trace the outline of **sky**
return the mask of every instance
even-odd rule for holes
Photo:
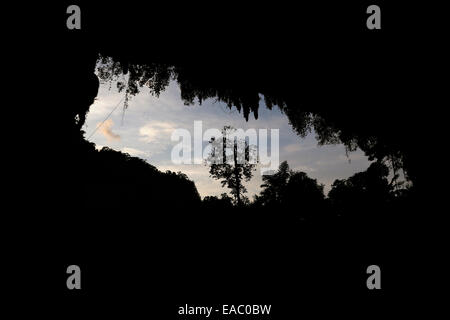
[[[267,109],[262,98],[260,101],[259,116],[256,121],[251,113],[248,122],[234,107],[230,110],[226,104],[210,99],[198,104],[186,106],[181,99],[180,90],[176,82],[171,82],[167,89],[157,97],[152,95],[147,87],[141,88],[141,92],[130,99],[128,107],[124,113],[123,106],[124,92],[118,93],[114,84],[102,83],[95,101],[91,106],[84,125],[85,137],[99,148],[105,146],[144,159],[162,171],[168,170],[185,173],[195,184],[202,198],[209,195],[219,195],[225,192],[229,193],[229,189],[222,187],[219,181],[210,177],[206,164],[175,164],[171,159],[172,148],[181,141],[171,141],[171,135],[175,129],[187,129],[194,137],[194,121],[202,121],[203,131],[214,128],[220,129],[227,125],[246,130],[250,128],[268,130],[279,129],[279,162],[287,160],[291,169],[304,172],[325,186],[326,194],[334,180],[347,178],[357,172],[366,170],[370,163],[361,150],[350,152],[347,157],[344,145],[329,145],[319,146],[313,131],[303,139],[295,133],[285,115],[276,106],[271,110]],[[246,185],[250,199],[261,191],[262,177],[258,166],[252,179]]]

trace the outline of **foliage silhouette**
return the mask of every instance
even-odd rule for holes
[[[347,179],[340,180],[338,179],[334,182],[328,196],[332,206],[336,214],[344,216],[361,216],[368,215],[368,212],[375,212],[379,215],[382,215],[388,205],[393,202],[396,195],[393,185],[388,181],[389,169],[385,164],[378,162],[373,162],[366,171],[355,174]]]
[[[262,179],[264,183],[261,186],[263,189],[260,194],[260,195],[255,197],[255,201],[258,205],[267,206],[279,205],[281,203],[286,191],[286,187],[292,172],[289,168],[287,161],[283,161],[279,166],[279,168],[277,172],[271,175],[263,175]]]
[[[233,199],[226,194],[227,193],[222,193],[220,197],[220,198],[216,196],[205,196],[202,202],[203,207],[207,210],[231,210],[233,207]]]
[[[264,184],[260,185],[263,189],[259,195],[255,196],[253,205],[257,207],[261,207],[275,210],[281,208],[290,212],[290,214],[301,217],[303,219],[309,219],[318,217],[325,211],[325,198],[323,189],[323,185],[318,184],[316,180],[308,177],[306,173],[290,170],[287,161],[283,161],[280,165],[278,171],[272,175],[267,175],[263,176]]]
[[[253,148],[254,146],[249,145],[247,141],[233,135],[236,130],[229,126],[225,126],[222,131],[222,138],[212,138],[210,142],[211,152],[206,162],[210,167],[209,172],[211,177],[215,179],[221,180],[222,187],[226,186],[231,190],[231,194],[234,196],[236,205],[240,207],[243,203],[243,195],[247,190],[243,183],[244,181],[248,182],[252,178],[254,170],[256,166],[256,161]]]

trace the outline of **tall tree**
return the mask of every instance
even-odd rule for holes
[[[395,194],[393,184],[388,182],[389,170],[387,165],[381,162],[373,162],[366,171],[357,173],[346,179],[341,180],[337,179],[332,185],[328,196],[333,206],[339,213],[352,214],[360,214],[360,212],[375,211],[379,213],[383,211],[382,207],[389,202],[393,200]]]
[[[265,205],[272,205],[279,204],[282,200],[283,194],[284,196],[286,186],[288,182],[291,172],[287,161],[283,161],[279,166],[278,171],[271,175],[265,175],[262,177],[263,183],[261,186],[263,189],[260,195],[256,197],[257,202]]]
[[[242,182],[250,181],[253,175],[253,172],[256,166],[256,161],[251,161],[251,155],[254,150],[245,139],[240,138],[233,135],[235,129],[229,126],[225,126],[222,131],[222,139],[211,139],[211,152],[208,161],[210,167],[209,174],[215,179],[221,180],[222,187],[226,186],[231,190],[231,194],[234,196],[236,205],[241,206],[243,203],[243,194],[248,191]]]
[[[278,171],[271,175],[267,175],[262,178],[264,182],[261,186],[263,189],[259,195],[255,197],[254,205],[270,208],[279,208],[290,209],[291,212],[300,213],[303,218],[311,217],[311,212],[316,211],[321,211],[324,206],[324,194],[323,192],[324,186],[318,183],[316,179],[309,178],[306,173],[290,170],[287,161],[283,161],[280,165]]]

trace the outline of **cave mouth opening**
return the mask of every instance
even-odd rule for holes
[[[272,155],[270,130],[278,130],[278,163],[287,161],[291,169],[304,172],[324,185],[325,192],[329,191],[332,183],[337,179],[344,179],[358,172],[366,170],[371,162],[359,148],[350,149],[336,140],[329,143],[320,140],[311,124],[311,119],[305,118],[302,131],[296,130],[284,107],[270,104],[262,94],[258,94],[257,107],[249,108],[257,111],[258,116],[246,116],[243,110],[243,105],[232,105],[232,99],[213,97],[214,91],[198,96],[199,90],[189,94],[183,93],[183,87],[169,68],[154,66],[152,68],[119,64],[110,58],[100,58],[97,63],[96,74],[100,81],[99,92],[87,115],[83,128],[85,140],[95,143],[97,150],[107,147],[143,159],[163,171],[181,172],[187,175],[196,185],[201,196],[218,195],[228,191],[220,183],[209,176],[208,167],[195,156],[193,149],[191,154],[193,161],[189,164],[177,164],[172,161],[172,150],[178,142],[171,139],[173,131],[182,129],[194,136],[196,123],[201,122],[203,130],[214,129],[219,130],[225,126],[246,130],[267,130],[269,143],[267,155]],[[260,174],[256,173],[246,185],[250,197],[259,194],[263,182]],[[209,142],[203,141],[202,147],[206,148]],[[257,169],[261,169],[260,163]]]

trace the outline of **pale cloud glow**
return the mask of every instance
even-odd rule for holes
[[[302,145],[299,143],[292,143],[294,144],[289,144],[283,147],[283,151],[286,153],[296,153],[301,151],[305,151],[317,147],[315,146],[308,146]]]
[[[98,123],[97,127],[102,134],[106,137],[108,141],[119,140],[120,140],[120,135],[113,133],[112,128],[114,124],[114,122],[110,119],[108,119],[102,123]]]
[[[128,153],[129,155],[139,157],[143,157],[147,155],[148,154],[144,151],[137,149],[129,147],[123,147],[121,151],[125,153]]]
[[[177,128],[176,124],[171,122],[153,121],[139,128],[139,133],[142,137],[140,140],[148,143],[157,141],[162,138],[170,137],[171,133]]]

